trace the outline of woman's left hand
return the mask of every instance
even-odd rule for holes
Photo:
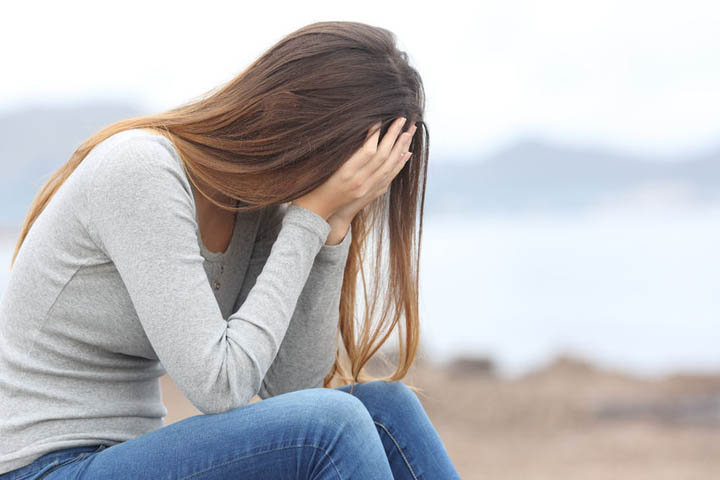
[[[392,181],[404,166],[409,159],[411,154],[408,149],[417,127],[414,121],[408,130],[401,135],[401,140],[398,140],[393,147],[393,153],[398,155],[392,155],[393,160],[379,166],[372,176],[382,179],[374,189],[370,191],[364,196],[342,207],[334,212],[332,216],[327,219],[328,223],[332,218],[341,230],[342,226],[350,224],[357,213],[379,196],[387,191]]]
[[[407,151],[417,127],[414,121],[408,130],[400,136],[405,138],[396,142],[393,148],[393,152],[399,160],[380,165],[373,174],[373,177],[383,178],[375,188],[362,197],[342,207],[334,212],[327,220],[330,224],[332,228],[325,245],[334,245],[340,243],[344,238],[353,219],[358,212],[381,194],[387,191],[391,182],[410,158],[410,152]],[[391,156],[395,159],[395,155]]]

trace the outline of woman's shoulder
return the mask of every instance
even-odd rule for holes
[[[80,175],[84,184],[85,205],[93,209],[94,204],[110,206],[114,200],[116,209],[130,209],[134,201],[155,202],[164,202],[167,208],[178,206],[177,199],[186,204],[191,204],[192,189],[179,157],[168,139],[141,129],[130,129],[113,134],[97,144],[87,155],[81,163],[83,171]]]
[[[162,160],[170,158],[179,161],[179,157],[171,141],[163,135],[146,129],[136,128],[121,131],[111,135],[98,143],[87,155],[85,159],[91,159],[109,156],[124,158],[129,154],[141,154],[145,153],[144,157],[155,158]]]
[[[171,142],[164,136],[142,129],[129,129],[115,133],[95,145],[82,161],[83,169],[87,170],[86,177],[91,184],[102,183],[106,185],[116,182],[126,185],[131,182],[152,181],[152,176],[162,173],[173,173],[183,185],[188,184],[180,157]]]
[[[155,222],[155,229],[165,228],[169,231],[175,231],[177,219],[186,219],[188,225],[194,225],[195,211],[192,188],[179,158],[166,138],[140,129],[123,130],[108,137],[93,148],[81,163],[87,162],[81,175],[83,201],[79,203],[78,212],[88,230],[99,246],[108,243],[107,236],[117,234],[120,228],[112,223],[127,221],[127,225],[135,225],[137,230],[127,229],[122,235],[128,235],[141,232],[145,223]],[[162,234],[154,230],[155,235]]]

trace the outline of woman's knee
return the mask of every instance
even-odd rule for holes
[[[331,388],[310,388],[285,394],[287,403],[285,407],[289,417],[298,422],[307,422],[313,426],[333,430],[341,429],[343,430],[352,429],[360,431],[364,428],[374,430],[374,424],[370,414],[361,400],[354,396]]]
[[[389,465],[380,435],[370,414],[360,399],[354,396],[332,388],[311,388],[284,394],[285,418],[291,418],[289,427],[302,437],[304,442],[323,454],[321,457],[313,456],[308,459],[309,463],[328,460],[340,471],[354,472],[361,478],[380,478],[377,472],[382,471],[384,477],[391,478]],[[349,475],[341,478],[350,478]]]
[[[376,395],[386,398],[390,402],[406,405],[418,401],[416,394],[404,383],[401,381],[392,381],[376,380],[366,384],[368,389],[372,389]]]
[[[375,417],[385,414],[394,415],[404,412],[423,409],[421,402],[415,393],[406,384],[401,381],[394,381],[376,380],[373,381],[355,384],[352,395],[356,395],[362,401],[369,413]]]

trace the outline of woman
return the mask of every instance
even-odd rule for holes
[[[13,270],[0,307],[0,480],[81,478],[86,479],[228,478],[321,479],[458,478],[441,441],[413,390],[401,381],[413,361],[418,341],[417,250],[413,235],[416,219],[422,222],[428,143],[422,82],[388,30],[353,22],[318,22],[284,37],[232,81],[201,99],[163,113],[121,121],[106,127],[81,145],[44,186],[32,203],[12,260]],[[369,233],[378,233],[374,253],[380,261],[384,225],[389,229],[388,279],[375,269],[374,302],[367,302],[359,336],[355,334],[355,286],[359,273],[365,289],[362,254]],[[158,379],[166,372],[202,414],[166,426]],[[398,368],[390,377],[367,376],[364,366],[397,326],[400,343]],[[387,282],[384,307],[374,330],[371,326],[381,279]]]

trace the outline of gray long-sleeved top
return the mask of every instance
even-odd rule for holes
[[[291,203],[247,213],[238,212],[231,242],[225,252],[210,252],[201,241],[192,187],[171,141],[139,128],[116,133],[96,146],[65,181],[32,226],[18,254],[0,303],[0,474],[16,469],[53,450],[91,444],[116,444],[162,427],[165,414],[158,378],[167,373],[186,396],[203,414],[219,413],[247,404],[256,394],[263,398],[304,388],[319,387],[335,359],[341,283],[352,234],[350,229],[340,244],[324,245],[332,227],[317,213]]]

